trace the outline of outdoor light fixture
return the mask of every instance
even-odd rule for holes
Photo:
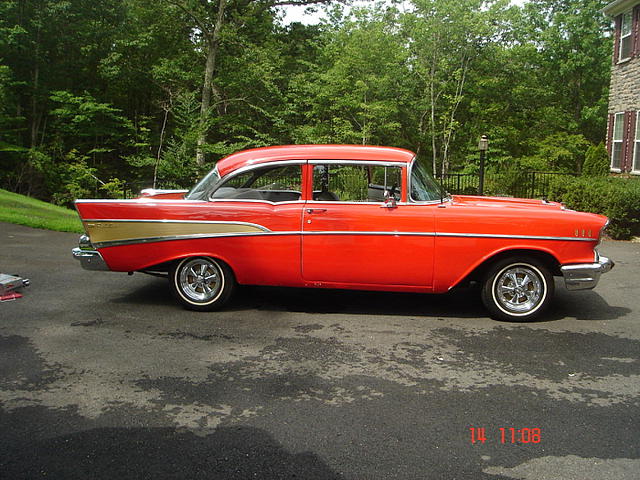
[[[482,135],[479,141],[478,148],[480,152],[480,163],[479,176],[478,195],[483,195],[484,185],[484,178],[485,162],[486,152],[488,149],[488,138],[486,135]]]
[[[478,146],[478,150],[487,152],[486,151],[488,150],[488,138],[486,135],[482,135],[479,142]]]

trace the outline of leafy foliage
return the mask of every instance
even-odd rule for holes
[[[585,159],[582,171],[582,176],[600,177],[609,176],[609,157],[606,148],[602,142],[595,146],[590,146],[585,155]]]
[[[519,181],[523,169],[580,171],[588,146],[603,141],[606,125],[606,97],[611,53],[610,21],[600,12],[607,0],[531,0],[520,8],[505,0],[413,0],[411,7],[401,11],[390,1],[347,10],[334,1],[321,25],[281,25],[274,0],[7,0],[0,3],[0,186],[66,204],[79,195],[116,196],[126,184],[186,187],[223,156],[243,148],[290,143],[347,143],[392,145],[414,149],[435,170],[474,172],[478,169],[477,138],[484,133],[491,139],[487,167],[504,179],[487,188],[499,191]]]
[[[561,201],[569,208],[576,210],[598,213],[608,216],[611,222],[607,232],[613,239],[626,239],[640,235],[640,181],[636,179],[614,178],[582,177],[571,178],[563,177],[553,181],[550,186],[550,200]]]

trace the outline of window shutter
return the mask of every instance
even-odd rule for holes
[[[606,144],[610,162],[611,164],[612,150],[613,130],[615,117],[615,113],[610,113],[608,116],[608,127]]]
[[[622,15],[615,16],[614,39],[613,60],[613,64],[617,64],[619,56],[620,41],[622,22]]]
[[[640,56],[640,5],[636,5],[634,8],[632,18],[632,30],[633,40],[632,57]]]
[[[625,112],[625,137],[623,141],[624,147],[624,152],[623,171],[628,172],[632,170],[633,154],[633,150],[635,138],[635,134],[636,118],[637,112],[633,111]]]

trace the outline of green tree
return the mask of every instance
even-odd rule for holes
[[[582,171],[582,176],[595,177],[604,177],[609,175],[609,157],[606,148],[602,142],[597,145],[592,145],[588,148],[586,153]]]
[[[540,52],[541,79],[547,87],[555,112],[560,118],[558,127],[567,129],[574,133],[581,133],[594,144],[604,139],[606,125],[607,101],[612,49],[611,20],[602,13],[602,8],[610,2],[606,0],[532,0],[523,7],[524,19],[527,26],[527,41],[536,45]]]
[[[416,149],[420,151],[425,147],[430,150],[432,169],[444,173],[449,170],[452,144],[461,124],[459,110],[468,88],[467,81],[468,75],[483,51],[500,33],[500,20],[507,5],[507,1],[486,2],[482,0],[413,0],[415,10],[404,15],[403,26],[410,55],[410,70],[415,86],[415,99],[412,110],[418,115],[415,119],[418,137]]]
[[[392,32],[397,31],[397,12],[380,10],[359,10],[337,28],[329,28],[323,34],[317,64],[312,66],[312,73],[303,72],[293,79],[290,96],[294,109],[303,115],[300,126],[294,129],[294,139],[299,142],[374,144],[398,144],[402,135],[402,97],[406,96],[403,83],[407,73],[406,61],[407,55],[399,36]]]

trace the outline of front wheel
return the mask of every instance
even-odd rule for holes
[[[192,257],[181,260],[177,263],[170,273],[171,286],[175,296],[186,308],[199,311],[209,311],[219,309],[228,301],[235,287],[235,279],[231,270],[227,265],[220,261],[209,257]]]
[[[482,291],[482,300],[492,317],[501,320],[521,322],[530,321],[538,317],[548,306],[553,296],[554,290],[553,278],[548,268],[536,259],[525,257],[511,257],[498,262],[491,267],[485,276]]]

